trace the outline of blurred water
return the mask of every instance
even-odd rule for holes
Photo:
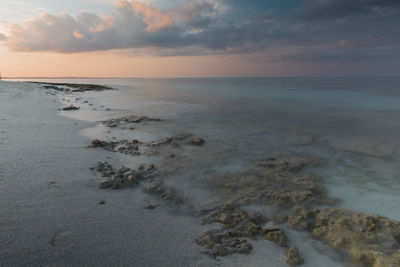
[[[100,79],[64,80],[73,83],[90,83],[110,85],[119,89],[114,91],[84,93],[92,102],[111,108],[112,112],[94,111],[89,107],[74,115],[81,119],[94,121],[128,114],[146,115],[165,119],[167,123],[141,125],[134,131],[115,131],[107,135],[104,129],[87,129],[82,133],[93,137],[102,133],[106,138],[117,137],[147,139],[154,139],[184,132],[192,133],[207,140],[207,145],[200,149],[187,148],[184,152],[184,169],[170,180],[189,195],[194,202],[201,202],[204,198],[202,193],[196,194],[199,185],[206,187],[207,182],[214,174],[224,172],[238,172],[253,168],[255,161],[265,157],[282,154],[294,153],[319,156],[327,160],[327,164],[317,170],[332,196],[341,199],[340,206],[363,212],[380,214],[400,221],[400,210],[395,208],[400,199],[400,162],[399,158],[400,116],[400,78],[392,77],[366,78],[281,78],[237,79]]]

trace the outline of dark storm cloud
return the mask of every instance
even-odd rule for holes
[[[293,15],[295,18],[309,20],[322,19],[328,20],[334,18],[341,18],[352,15],[357,15],[369,13],[379,11],[380,9],[391,8],[400,8],[400,1],[396,0],[305,0],[303,4],[297,9],[293,10]]]

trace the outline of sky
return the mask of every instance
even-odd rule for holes
[[[0,11],[0,71],[3,76],[24,77],[215,77],[290,76],[343,76],[400,75],[400,0],[190,0],[56,0],[1,0]]]

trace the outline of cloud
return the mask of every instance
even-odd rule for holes
[[[334,18],[341,18],[352,15],[358,15],[364,13],[376,12],[383,9],[388,8],[400,8],[400,1],[396,0],[305,0],[301,6],[293,11],[293,17],[306,20],[328,20]]]
[[[190,3],[165,10],[158,9],[149,4],[137,1],[117,0],[116,5],[116,12],[112,15],[98,15],[86,12],[80,12],[75,18],[66,13],[56,16],[47,13],[23,23],[6,24],[9,34],[6,44],[12,51],[50,51],[66,53],[128,48],[159,47],[163,48],[180,47],[198,44],[203,47],[214,46],[207,44],[206,35],[222,10],[222,5],[212,1],[203,1]]]
[[[400,2],[387,0],[306,0],[291,10],[277,13],[272,10],[257,10],[226,5],[233,1],[213,0],[199,0],[194,2],[180,1],[175,5],[170,5],[162,9],[147,3],[137,1],[117,0],[113,14],[103,14],[99,15],[88,12],[80,12],[76,17],[68,14],[54,15],[46,13],[23,23],[10,23],[6,24],[8,38],[0,37],[5,45],[14,51],[50,51],[62,53],[72,53],[119,49],[123,49],[128,54],[166,56],[178,56],[261,53],[267,56],[262,60],[289,62],[355,60],[375,60],[379,58],[395,58],[400,56],[400,34],[398,26],[400,22]]]
[[[0,41],[3,41],[7,39],[7,36],[1,33],[0,34]]]

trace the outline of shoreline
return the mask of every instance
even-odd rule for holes
[[[188,236],[196,237],[202,230],[202,226],[193,219],[186,216],[175,216],[162,209],[148,210],[144,208],[148,203],[158,203],[144,194],[133,194],[129,191],[104,193],[97,189],[99,179],[89,168],[95,165],[97,161],[108,160],[118,165],[118,157],[110,157],[109,153],[87,149],[88,139],[78,134],[81,129],[92,127],[94,123],[69,119],[60,116],[56,110],[60,107],[58,96],[54,96],[34,85],[20,85],[16,83],[0,82],[0,101],[2,137],[0,147],[1,158],[0,163],[0,210],[0,233],[2,248],[0,252],[0,266],[48,265],[57,266],[77,265],[106,266],[120,265],[157,266],[173,265],[177,263],[188,266],[192,265],[209,266],[211,262],[207,257],[202,257],[201,250]],[[103,205],[98,204],[103,200],[107,202]]]
[[[339,251],[347,254],[351,247],[361,258],[353,258],[358,255],[349,254],[354,260],[373,264],[377,261],[389,264],[392,260],[397,262],[399,260],[394,253],[376,255],[373,248],[361,246],[353,235],[353,231],[346,228],[346,224],[333,218],[338,215],[350,224],[354,224],[365,230],[368,235],[379,235],[391,240],[391,234],[373,225],[390,224],[398,231],[396,222],[377,216],[369,216],[341,209],[309,209],[321,204],[334,207],[334,203],[325,196],[316,177],[305,175],[302,171],[304,166],[317,166],[323,163],[311,158],[294,156],[275,158],[268,157],[257,163],[261,173],[255,175],[244,173],[239,176],[220,177],[222,191],[214,192],[220,195],[222,200],[209,209],[199,210],[195,207],[186,206],[183,196],[164,183],[162,174],[174,171],[175,164],[179,169],[179,154],[171,156],[171,149],[189,146],[201,147],[208,142],[200,137],[178,134],[178,135],[148,142],[137,140],[93,140],[91,146],[98,149],[87,149],[84,153],[91,153],[96,156],[104,153],[102,164],[87,166],[94,168],[107,179],[99,184],[103,189],[112,188],[117,189],[132,184],[137,188],[146,189],[144,194],[136,190],[130,193],[130,187],[126,190],[111,190],[113,197],[120,195],[133,197],[138,194],[147,199],[146,192],[157,196],[151,201],[158,201],[159,205],[147,204],[144,209],[152,213],[162,211],[161,207],[184,207],[178,214],[195,214],[203,216],[203,223],[212,223],[211,232],[203,231],[197,234],[192,243],[200,236],[198,243],[206,248],[207,254],[230,266],[228,261],[242,259],[247,264],[254,258],[258,264],[262,264],[256,253],[251,251],[254,246],[270,241],[270,251],[279,251],[279,258],[275,254],[276,266],[284,266],[284,252],[277,245],[274,249],[272,241],[283,247],[297,264],[301,263],[301,256],[304,252],[300,247],[300,254],[287,245],[293,234],[288,238],[285,233],[291,233],[292,229],[305,233],[311,233],[312,237],[328,242]],[[118,158],[106,156],[108,152],[101,152],[99,148],[129,156],[147,155],[160,155],[165,158],[155,166],[145,166],[134,169],[119,167]],[[134,115],[115,118],[103,121],[104,126],[111,129],[116,129],[142,123],[159,123],[160,119]],[[276,206],[281,213],[274,214],[275,218],[266,218],[260,212],[251,213],[245,208],[249,205],[261,205]],[[218,263],[200,253],[201,247],[191,243],[192,249],[197,250],[199,254],[193,257],[212,265]],[[55,234],[50,240],[51,245],[65,239],[66,233],[62,231]],[[65,84],[53,84],[52,86],[60,86],[60,90],[53,88],[45,88],[62,94]],[[327,228],[322,220],[329,220],[335,228]],[[362,241],[378,242],[366,236],[361,236]],[[332,235],[338,231],[346,233],[347,237]],[[92,187],[96,176],[89,172]],[[88,100],[79,97],[74,99],[83,103]],[[340,241],[352,246],[334,245]],[[109,191],[95,191],[97,196]],[[222,230],[214,227],[215,223],[224,227]],[[306,257],[305,265],[310,264],[310,259]],[[235,253],[252,255],[241,257]],[[276,189],[278,185],[284,188],[280,191]],[[107,200],[101,206],[108,206]],[[374,254],[375,259],[367,257]],[[68,90],[72,93],[81,91]],[[267,176],[270,182],[265,183]],[[270,177],[279,177],[274,180]],[[147,187],[142,187],[142,182]],[[281,184],[284,178],[285,184]],[[200,222],[194,217],[194,221]],[[64,104],[69,103],[67,99]],[[111,161],[112,165],[107,165]],[[228,255],[232,256],[220,258]]]

